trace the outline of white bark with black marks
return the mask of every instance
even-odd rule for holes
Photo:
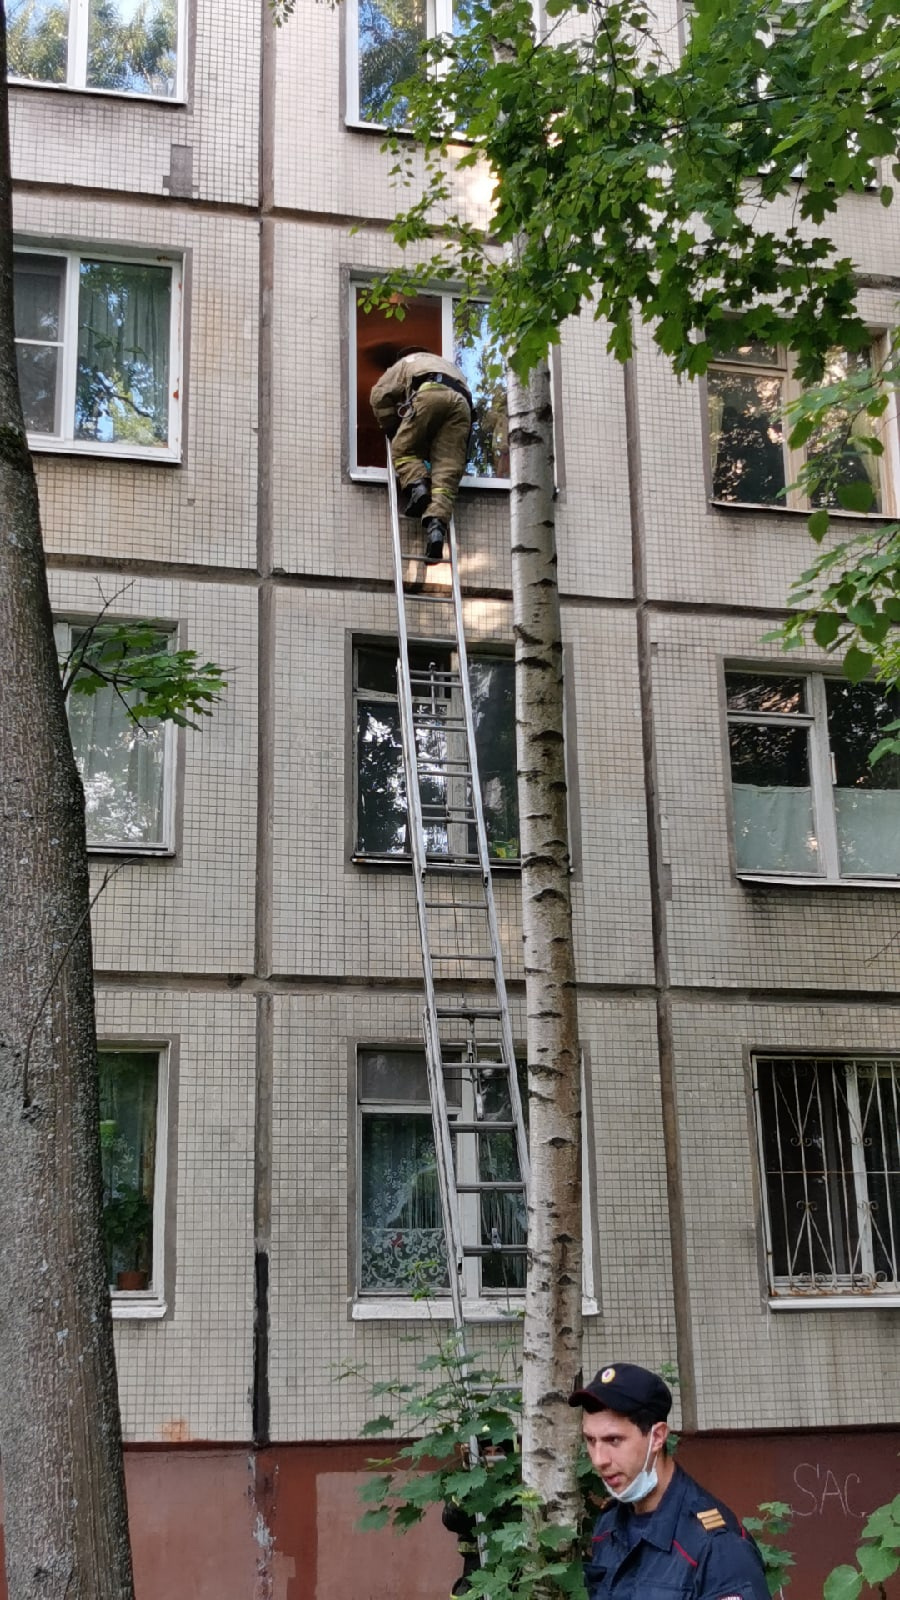
[[[82,791],[72,752],[54,644],[35,483],[19,398],[14,348],[10,173],[4,13],[0,2],[0,768],[0,1174],[0,1451],[4,1478],[6,1567],[10,1600],[133,1600],[111,1313],[102,1238],[97,1069],[92,983],[89,888]]]
[[[581,1505],[574,1472],[581,1415],[566,1403],[581,1365],[582,1325],[581,1088],[571,907],[563,694],[563,660],[555,535],[553,439],[549,369],[545,362],[533,370],[526,384],[509,376],[513,606],[516,653],[516,716],[522,874],[523,932],[526,985],[531,1175],[523,1362],[523,1477],[540,1496],[548,1522],[578,1526]]]

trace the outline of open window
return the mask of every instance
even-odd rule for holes
[[[351,350],[351,435],[350,466],[353,477],[382,479],[386,472],[386,442],[371,410],[369,398],[373,386],[406,347],[420,346],[455,362],[463,372],[473,400],[474,410],[464,485],[482,487],[509,486],[509,454],[505,378],[498,368],[498,355],[487,326],[487,306],[480,301],[465,307],[449,291],[423,294],[405,301],[402,321],[381,310],[364,311],[359,284],[350,285]]]

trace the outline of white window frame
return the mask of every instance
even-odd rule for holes
[[[87,847],[89,855],[156,856],[172,856],[175,851],[175,809],[177,730],[174,723],[168,721],[163,724],[163,802],[160,840],[151,842],[134,841],[110,842],[92,842],[88,836]],[[54,635],[58,657],[63,660],[71,653],[73,632],[79,632],[97,622],[97,617],[81,617],[68,613],[54,618]],[[99,626],[118,626],[132,622],[136,625],[148,626],[147,619],[114,617],[106,614]],[[176,626],[155,620],[150,625],[161,634],[167,634],[173,650],[177,644]]]
[[[360,789],[360,773],[358,755],[359,702],[363,700],[374,701],[396,708],[399,717],[400,711],[399,689],[393,693],[371,689],[362,689],[358,686],[357,655],[359,650],[387,648],[400,652],[397,638],[369,638],[355,635],[352,640],[351,670],[352,776],[352,859],[355,864],[366,865],[408,867],[412,859],[410,851],[379,854],[359,849],[358,832]],[[415,651],[426,651],[431,648],[450,659],[450,671],[459,671],[458,655],[453,639],[434,640],[410,638],[409,645]],[[515,662],[511,651],[491,647],[489,642],[470,642],[468,649],[468,662],[502,659],[512,667]],[[489,850],[492,872],[521,871],[521,855],[509,858],[490,854],[490,839]],[[454,783],[464,783],[459,779],[450,779]]]
[[[845,887],[849,888],[876,887],[900,888],[900,878],[841,874],[836,818],[832,796],[833,771],[827,715],[826,680],[837,676],[805,667],[794,668],[788,661],[781,669],[771,663],[746,665],[729,660],[724,665],[726,721],[728,726],[745,724],[781,727],[803,727],[808,730],[810,785],[818,854],[823,870],[818,874],[757,872],[736,866],[736,874],[740,881],[762,882],[783,885]],[[727,675],[734,672],[751,672],[761,677],[805,679],[808,689],[808,711],[794,713],[734,712],[727,708]],[[730,747],[726,729],[726,752],[732,847],[734,839],[734,812]]]
[[[62,297],[60,338],[55,342],[60,350],[57,403],[59,433],[28,432],[28,444],[35,452],[85,455],[163,463],[178,463],[181,459],[182,341],[183,326],[183,259],[169,252],[158,253],[110,251],[108,247],[81,246],[77,249],[59,246],[50,239],[42,241],[15,242],[15,256],[37,255],[55,257],[66,263]],[[79,266],[82,260],[108,261],[117,264],[169,267],[171,277],[169,329],[168,440],[167,445],[155,447],[127,443],[84,440],[74,437],[80,279]],[[36,342],[16,339],[17,344]]]
[[[357,460],[357,403],[358,393],[357,370],[357,309],[358,295],[366,286],[359,278],[350,280],[349,289],[349,435],[349,450],[350,476],[353,481],[383,483],[387,482],[387,468],[360,465]],[[416,290],[416,298],[435,298],[441,301],[441,333],[442,353],[446,359],[454,360],[453,303],[459,297],[458,290],[433,288]],[[510,477],[466,475],[461,479],[461,487],[508,491],[511,483]]]
[[[357,1182],[352,1224],[353,1295],[351,1303],[351,1320],[451,1320],[453,1312],[449,1288],[419,1299],[406,1295],[361,1290],[361,1184]],[[480,1257],[466,1257],[463,1266],[463,1305],[467,1321],[508,1323],[519,1319],[525,1303],[525,1288],[480,1290]],[[581,1117],[582,1150],[582,1310],[585,1315],[598,1315],[600,1310],[595,1288],[594,1249],[595,1198],[589,1180],[587,1117]],[[383,1049],[406,1051],[424,1059],[424,1048],[412,1042],[381,1044],[366,1042],[357,1046],[354,1090],[356,1097],[356,1157],[361,1163],[363,1105],[359,1097],[359,1065],[362,1052]],[[459,1198],[464,1237],[473,1238],[480,1232],[480,1197],[464,1195]],[[377,1113],[419,1115],[431,1120],[428,1100],[413,1104],[409,1102],[377,1102]],[[471,1121],[475,1113],[465,1096],[472,1091],[463,1078],[462,1105],[451,1110],[450,1120]],[[475,1178],[476,1135],[463,1135],[467,1145],[462,1172]],[[586,1105],[586,1062],[583,1052],[581,1058],[582,1105]]]
[[[708,464],[711,504],[731,510],[796,511],[808,515],[814,508],[796,486],[798,476],[806,460],[806,446],[792,450],[788,443],[790,425],[785,417],[782,449],[784,464],[786,492],[781,498],[771,501],[724,500],[715,496],[713,486],[715,464],[712,453],[712,436],[709,421],[708,376],[715,371],[746,374],[752,377],[780,378],[782,385],[783,409],[803,394],[805,387],[796,376],[796,363],[791,351],[777,344],[775,362],[735,361],[721,355],[710,361],[705,387],[704,430],[706,457]],[[870,419],[872,433],[880,437],[884,450],[879,462],[882,507],[879,511],[853,512],[836,507],[830,515],[841,517],[890,517],[895,514],[896,496],[894,487],[900,480],[900,455],[898,451],[898,411],[895,393],[892,388],[888,393],[888,405],[882,417]],[[873,327],[870,331],[870,348],[873,364],[877,365],[886,355],[887,332]]]
[[[60,82],[16,76],[10,73],[10,84],[20,86],[135,100],[140,102],[149,101],[169,105],[186,102],[186,52],[188,32],[186,24],[187,0],[176,0],[176,76],[174,93],[170,96],[125,89],[112,89],[87,84],[87,71],[90,0],[69,0],[69,13],[66,81]]]
[[[166,1315],[168,1309],[165,1289],[166,1243],[165,1232],[167,1209],[166,1193],[168,1158],[170,1061],[171,1047],[168,1042],[152,1043],[141,1041],[101,1038],[98,1042],[98,1054],[117,1051],[157,1056],[157,1072],[156,1148],[154,1173],[153,1222],[153,1246],[150,1284],[146,1290],[120,1290],[110,1287],[113,1320],[158,1319]]]
[[[766,1260],[768,1303],[772,1311],[803,1311],[900,1308],[900,1239],[894,1243],[897,1278],[886,1290],[849,1284],[836,1291],[805,1284],[791,1284],[774,1271],[771,1215],[767,1180],[766,1151],[759,1085],[759,1063],[775,1064],[782,1058],[786,1067],[793,1061],[806,1060],[824,1072],[842,1066],[845,1072],[854,1196],[859,1218],[859,1258],[862,1269],[872,1271],[874,1264],[871,1217],[868,1208],[868,1180],[862,1148],[858,1074],[859,1064],[891,1067],[893,1100],[900,1098],[900,1064],[894,1055],[839,1052],[794,1052],[758,1050],[751,1060],[762,1219]],[[843,1248],[849,1253],[849,1239],[842,1239]],[[831,1231],[831,1216],[826,1221],[827,1232]],[[837,1123],[829,1130],[834,1136]]]
[[[358,0],[346,0],[346,122],[348,126],[369,129],[383,130],[387,124],[365,120],[361,115],[359,97],[359,11]],[[453,0],[427,0],[426,11],[426,38],[431,39],[442,33],[453,33]]]

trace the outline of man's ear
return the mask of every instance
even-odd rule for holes
[[[664,1420],[653,1424],[651,1431],[654,1449],[663,1452],[669,1432],[669,1426]]]

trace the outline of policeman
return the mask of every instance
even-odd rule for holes
[[[426,562],[440,562],[453,505],[465,467],[472,417],[472,399],[463,374],[450,360],[412,346],[404,350],[373,387],[369,400],[379,425],[393,443],[392,457],[399,484],[405,494],[404,515],[422,518]],[[430,482],[426,461],[431,462]]]
[[[602,1368],[591,1383],[571,1394],[569,1405],[584,1407],[583,1433],[590,1460],[611,1499],[596,1523],[585,1579],[590,1600],[770,1600],[760,1553],[734,1514],[681,1470],[665,1449],[672,1395],[660,1377],[637,1365],[619,1363]]]

